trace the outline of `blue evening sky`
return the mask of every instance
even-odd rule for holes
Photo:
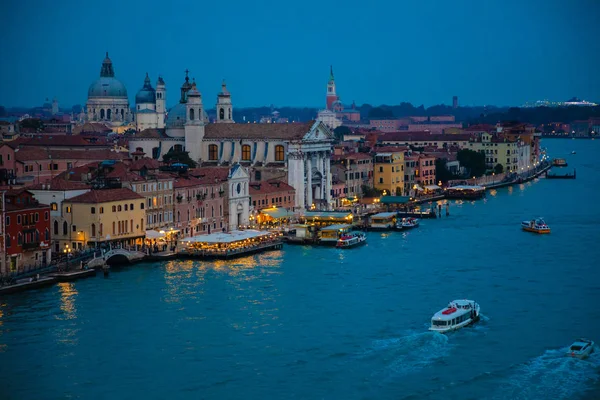
[[[186,67],[196,79],[206,105],[213,106],[222,78],[227,80],[235,106],[323,106],[329,65],[333,64],[339,94],[344,103],[396,104],[405,101],[418,105],[451,104],[452,95],[457,95],[461,105],[516,105],[540,99],[565,100],[573,96],[592,101],[600,101],[600,47],[599,32],[600,0],[500,0],[456,1],[434,0],[358,1],[258,1],[239,0],[217,1],[103,1],[41,0],[23,1],[7,0],[0,3],[2,50],[0,65],[0,104],[7,106],[40,106],[46,97],[57,97],[61,106],[85,103],[89,85],[99,76],[101,63],[107,50],[113,61],[116,75],[126,86],[132,102],[148,71],[154,85],[159,72],[167,83],[169,107],[176,103]]]

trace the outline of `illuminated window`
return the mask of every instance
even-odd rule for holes
[[[251,153],[251,149],[250,145],[243,145],[242,148],[242,160],[246,161],[250,161]]]
[[[214,144],[210,144],[212,145],[209,145],[209,160],[217,160],[218,158],[218,146]]]
[[[279,145],[275,146],[275,160],[278,161],[284,161],[285,155],[284,146],[282,145]]]

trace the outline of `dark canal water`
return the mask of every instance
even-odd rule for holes
[[[600,140],[544,140],[551,156],[566,156],[570,165],[577,168],[577,181],[540,180],[490,193],[484,201],[452,203],[450,218],[423,221],[419,229],[406,233],[368,233],[368,246],[352,250],[286,246],[283,250],[226,262],[180,261],[139,265],[114,271],[108,279],[100,277],[0,298],[0,399],[112,398],[175,399],[192,398],[227,399],[591,399],[600,397],[600,351],[584,362],[563,356],[567,346],[578,336],[600,341],[600,214],[597,204],[600,193]],[[430,316],[454,298],[471,298],[482,304],[483,322],[448,335],[427,332]],[[536,235],[520,231],[520,220],[543,216],[553,229],[551,235]]]

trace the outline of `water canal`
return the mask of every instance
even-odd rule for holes
[[[368,245],[350,250],[296,246],[231,261],[178,261],[139,265],[113,272],[108,279],[100,277],[0,298],[0,399],[78,398],[343,399],[427,399],[456,398],[522,399],[599,398],[600,350],[586,362],[563,357],[567,345],[580,336],[600,342],[600,215],[597,205],[600,183],[600,140],[544,140],[551,156],[564,156],[577,170],[577,180],[539,180],[489,193],[484,201],[451,203],[451,217],[424,221],[418,229],[404,233],[368,233]],[[482,305],[483,321],[475,326],[446,336],[427,332],[430,316],[454,298],[473,298]],[[520,220],[543,216],[553,229],[550,235],[528,234],[519,229]]]

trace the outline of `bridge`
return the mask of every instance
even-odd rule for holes
[[[92,259],[88,263],[88,268],[100,268],[105,264],[112,265],[123,264],[127,264],[137,262],[143,260],[146,255],[142,252],[131,250],[122,249],[118,249],[112,249],[107,252],[101,257]]]

